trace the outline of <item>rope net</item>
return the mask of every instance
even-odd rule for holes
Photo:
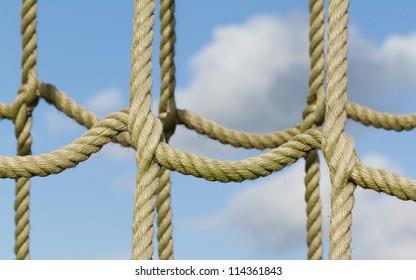
[[[307,205],[307,259],[322,259],[322,221],[319,183],[320,175],[318,149],[322,150],[325,160],[329,167],[331,184],[331,202],[329,259],[350,259],[352,212],[354,201],[354,191],[357,186],[394,196],[402,200],[416,200],[416,181],[384,170],[371,168],[362,164],[354,146],[354,142],[344,129],[347,118],[366,125],[395,131],[412,130],[416,125],[416,115],[394,115],[376,111],[348,101],[347,89],[348,13],[349,0],[329,0],[328,10],[327,49],[325,54],[325,13],[323,0],[311,0],[309,5],[310,17],[310,63],[309,90],[306,97],[307,105],[303,112],[303,122],[285,130],[266,134],[254,134],[227,128],[187,110],[177,109],[175,101],[175,66],[174,62],[175,42],[175,0],[161,0],[160,9],[161,28],[160,53],[161,79],[159,114],[154,116],[151,109],[152,64],[155,0],[135,0],[133,24],[129,107],[101,119],[78,104],[53,85],[37,79],[37,39],[36,26],[37,0],[23,0],[21,29],[23,54],[22,61],[21,86],[15,99],[11,104],[0,103],[0,118],[14,121],[17,142],[17,156],[0,156],[0,178],[16,178],[15,219],[15,253],[17,259],[30,259],[29,244],[30,224],[29,220],[30,178],[36,176],[45,176],[62,172],[83,162],[111,141],[126,147],[132,147],[136,152],[137,175],[132,228],[132,259],[151,259],[153,254],[153,221],[157,220],[158,255],[160,259],[173,259],[172,216],[170,191],[171,187],[170,171],[221,182],[240,182],[266,176],[296,162],[301,157],[306,158],[305,175],[305,198]],[[89,130],[68,145],[46,154],[31,155],[31,137],[32,113],[41,98]],[[181,125],[225,144],[250,149],[272,149],[258,156],[241,160],[221,160],[209,158],[172,148],[168,143],[170,137],[174,134],[176,125]]]

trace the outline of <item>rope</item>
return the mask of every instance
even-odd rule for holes
[[[355,103],[348,103],[346,108],[348,117],[365,125],[368,126],[370,125],[377,128],[382,128],[388,130],[393,130],[397,131],[410,130],[414,129],[416,126],[416,114],[401,115],[397,115],[380,112],[373,110]]]
[[[22,20],[21,27],[21,31],[23,38],[22,45],[23,49],[22,62],[22,79],[21,77],[22,87],[19,93],[26,91],[28,95],[36,96],[37,92],[37,68],[36,64],[37,56],[37,45],[36,22],[37,0],[24,0],[21,12]],[[30,191],[30,182],[28,178],[17,178],[16,183],[16,195],[14,207],[15,209],[15,244],[14,248],[17,259],[29,259],[29,236],[30,230],[29,213]],[[15,124],[15,132],[17,140],[17,153],[21,156],[30,155],[31,151],[32,137],[30,132],[32,124],[31,112],[36,105],[36,101],[32,103],[22,103],[14,120]]]
[[[151,75],[152,65],[151,61],[152,49],[154,14],[155,3],[151,0],[136,0],[134,7],[134,19],[132,51],[132,65],[130,81],[130,101],[128,123],[128,129],[132,143],[136,149],[136,162],[138,170],[136,180],[136,189],[134,201],[133,230],[133,238],[132,259],[151,259],[153,254],[153,238],[154,234],[153,223],[155,217],[156,197],[156,193],[159,187],[159,180],[158,175],[160,167],[154,160],[154,154],[162,136],[162,125],[159,119],[156,119],[151,112],[151,93],[152,79]]]
[[[352,211],[354,200],[353,193],[355,189],[355,185],[349,181],[356,160],[353,141],[344,131],[344,127],[346,120],[346,112],[345,108],[348,99],[346,90],[347,86],[347,36],[348,10],[349,0],[330,0],[328,15],[329,19],[328,26],[328,62],[326,108],[326,124],[323,130],[322,145],[322,149],[330,170],[330,177],[332,185],[331,196],[330,240],[330,250],[329,255],[330,259],[351,259],[351,251],[350,244],[352,236],[351,232],[352,216]]]
[[[51,174],[57,174],[69,168],[75,167],[81,162],[85,161],[93,154],[97,152],[106,144],[119,134],[127,130],[127,112],[116,112],[108,116],[94,125],[91,129],[86,132],[72,143],[50,153],[33,156],[0,156],[0,178],[17,178],[21,177],[28,178],[36,176],[47,176]]]
[[[285,143],[294,136],[300,133],[300,125],[299,124],[285,130],[272,133],[263,134],[249,133],[230,129],[215,123],[215,122],[208,120],[188,110],[177,110],[177,121],[181,124],[185,125],[188,129],[194,130],[199,133],[207,136],[224,144],[229,144],[235,147],[241,147],[249,149],[255,148],[256,149],[263,150],[267,148],[275,148]]]
[[[173,135],[176,127],[176,106],[174,96],[174,92],[176,83],[175,74],[174,53],[175,55],[174,47],[176,38],[175,33],[175,2],[172,0],[162,0],[160,9],[161,29],[160,56],[161,80],[161,84],[159,108],[159,117],[163,122],[163,130],[166,142]],[[158,215],[157,219],[158,231],[157,235],[158,243],[158,249],[159,259],[165,260],[174,258],[173,251],[172,224],[171,196],[170,195],[171,189],[170,170],[163,168],[159,171],[160,187],[157,194],[157,203],[156,207]]]
[[[40,88],[40,95],[49,103],[53,105],[60,111],[61,111],[69,117],[74,120],[81,125],[85,126],[86,128],[91,129],[94,125],[101,120],[93,113],[89,111],[84,107],[78,104],[72,99],[66,96],[64,92],[58,90],[54,85],[41,83]],[[125,147],[131,147],[130,135],[125,131],[116,136],[112,141],[120,144]]]
[[[268,175],[296,162],[300,157],[304,157],[309,150],[315,149],[320,147],[321,137],[321,131],[317,129],[311,129],[295,136],[289,141],[281,146],[259,156],[240,160],[218,160],[196,155],[192,153],[182,151],[175,149],[164,143],[160,143],[155,155],[158,162],[163,166],[169,169],[174,170],[183,174],[203,178],[210,181],[229,182],[241,182],[245,180],[251,180]]]
[[[307,98],[308,105],[304,112],[304,121],[302,124],[302,131],[312,126],[313,128],[321,126],[324,118],[324,90],[323,86],[324,78],[324,33],[325,29],[324,24],[324,7],[323,0],[312,0],[309,2],[310,16],[310,43],[309,52],[311,60],[311,68],[309,80],[309,90]],[[307,218],[307,242],[308,248],[307,259],[322,259],[322,221],[321,210],[322,206],[320,196],[319,182],[320,178],[319,164],[319,157],[316,150],[312,150],[307,153],[305,160],[305,170],[306,174],[304,179],[306,188],[305,195]]]
[[[0,103],[0,119],[9,119],[15,123],[18,148],[18,156],[0,156],[0,178],[16,178],[16,236],[15,251],[17,259],[29,259],[29,235],[30,231],[29,214],[30,188],[29,178],[59,173],[84,161],[111,141],[136,149],[137,172],[132,235],[132,259],[151,259],[153,254],[153,223],[157,212],[159,259],[173,259],[172,219],[170,170],[212,181],[225,182],[251,180],[268,175],[292,164],[302,157],[306,159],[305,171],[308,259],[322,259],[321,205],[319,191],[319,160],[316,149],[322,149],[325,159],[329,166],[331,182],[330,259],[350,259],[352,211],[356,185],[393,196],[399,199],[416,201],[416,180],[383,170],[365,166],[361,163],[351,138],[344,129],[347,118],[378,128],[397,131],[410,130],[416,127],[416,114],[396,115],[376,111],[354,103],[348,103],[347,90],[347,74],[348,0],[329,0],[328,40],[327,93],[324,97],[324,69],[325,63],[323,49],[324,17],[323,0],[310,0],[310,46],[311,68],[307,106],[303,112],[303,122],[285,130],[264,134],[257,134],[229,129],[187,110],[177,110],[174,97],[175,83],[174,47],[175,41],[174,0],[163,0],[161,4],[161,94],[158,119],[151,112],[152,62],[151,64],[155,0],[135,0],[131,67],[129,108],[109,115],[102,120],[52,85],[37,80],[37,51],[36,18],[37,2],[33,0],[23,0],[21,32],[23,36],[22,81],[18,94],[12,104]],[[31,114],[41,97],[59,110],[88,129],[82,136],[60,149],[39,155],[31,155]],[[222,143],[245,148],[272,149],[258,156],[239,160],[217,160],[171,148],[167,143],[177,124],[181,124]]]

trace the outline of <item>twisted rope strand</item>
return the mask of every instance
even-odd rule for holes
[[[163,129],[160,120],[155,118],[151,112],[151,93],[152,79],[151,75],[152,65],[151,60],[152,50],[154,15],[155,2],[151,0],[136,0],[134,7],[133,30],[132,55],[130,85],[130,101],[128,121],[128,130],[131,137],[132,144],[136,151],[136,162],[138,170],[136,180],[136,189],[134,202],[132,259],[151,259],[153,254],[153,238],[154,234],[153,223],[155,217],[156,197],[156,193],[159,187],[159,181],[158,174],[160,170],[160,166],[154,161],[154,154],[162,136]]]
[[[176,39],[175,30],[175,1],[171,0],[161,0],[160,14],[161,24],[160,61],[161,75],[161,85],[159,107],[159,117],[163,123],[163,130],[166,143],[174,133],[176,126],[176,106],[174,94],[176,84],[174,56],[175,52],[174,48]],[[159,259],[164,260],[173,259],[172,217],[171,200],[171,189],[170,170],[162,167],[159,173],[160,186],[157,195],[157,206],[156,204],[158,230],[157,234]]]
[[[22,77],[21,82],[28,95],[36,96],[37,80],[37,43],[36,24],[37,0],[24,0],[21,12],[22,20],[21,24],[22,42],[23,53],[21,62],[22,66]],[[30,229],[29,214],[30,192],[30,182],[28,178],[17,178],[16,183],[16,194],[14,207],[15,209],[15,243],[14,250],[16,255],[16,259],[30,259],[29,250],[29,239]],[[14,120],[15,126],[15,133],[17,140],[17,151],[18,155],[23,156],[31,154],[32,137],[30,132],[32,124],[31,112],[36,105],[36,102],[31,104],[23,103],[19,108]]]
[[[241,147],[249,149],[255,148],[261,150],[268,148],[275,148],[285,143],[294,136],[300,133],[300,123],[291,128],[281,131],[273,133],[261,134],[249,133],[226,128],[212,121],[206,119],[188,110],[177,110],[177,117],[179,124],[184,124],[188,129],[192,129],[201,134],[206,135],[210,138],[218,141],[224,144],[229,144],[235,147]]]
[[[376,128],[382,128],[386,130],[393,130],[397,131],[410,130],[414,129],[416,126],[416,114],[400,115],[386,113],[373,110],[361,105],[353,103],[348,103],[346,107],[348,117],[367,126],[372,126]]]
[[[350,245],[352,236],[351,232],[352,216],[352,209],[354,201],[353,193],[355,189],[355,185],[350,182],[351,174],[357,160],[352,139],[344,132],[344,127],[346,120],[346,112],[345,107],[348,101],[346,89],[347,85],[347,57],[348,47],[347,42],[348,32],[347,28],[348,18],[348,12],[349,0],[330,0],[328,15],[329,19],[328,26],[328,62],[326,108],[326,123],[323,130],[322,145],[322,149],[330,170],[330,177],[332,185],[331,196],[330,243],[329,259],[351,259],[351,253]]]
[[[416,201],[416,180],[410,179],[394,173],[389,172],[385,170],[367,167],[360,163],[357,163],[352,173],[352,180],[357,184],[364,188],[370,189],[374,190],[378,192],[382,192],[388,195],[394,196],[402,200],[409,200]]]
[[[158,249],[159,259],[164,260],[174,260],[173,247],[173,239],[172,235],[173,231],[172,222],[171,194],[170,193],[171,189],[170,170],[162,167],[158,176],[160,181],[160,187],[157,193],[157,203],[156,208],[158,213],[157,220],[158,230],[157,234],[158,244]]]
[[[312,0],[309,2],[310,16],[310,43],[309,52],[311,60],[311,68],[309,80],[309,90],[307,98],[308,105],[303,114],[304,120],[302,124],[302,130],[312,127],[314,128],[322,124],[324,116],[324,90],[323,86],[324,80],[324,34],[325,30],[324,23],[324,7],[323,0]],[[321,210],[322,206],[320,196],[319,179],[320,181],[319,158],[317,150],[313,150],[307,153],[305,160],[305,170],[306,174],[304,180],[306,188],[305,194],[307,221],[307,242],[308,248],[307,259],[322,259],[322,221]]]

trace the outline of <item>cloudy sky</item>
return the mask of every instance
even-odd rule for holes
[[[308,1],[199,1],[181,0],[177,5],[177,103],[179,108],[188,109],[231,128],[254,132],[270,132],[287,128],[300,121],[306,100],[309,63],[308,52]],[[180,259],[304,259],[306,255],[306,223],[303,180],[304,160],[300,161],[279,173],[251,182],[224,184],[208,182],[174,173],[172,194],[175,256]],[[31,215],[31,257],[37,259],[130,259],[131,233],[135,172],[134,151],[109,144],[86,162],[61,174],[32,180]],[[127,107],[129,95],[130,55],[133,1],[78,1],[43,1],[39,4],[38,33],[38,75],[40,80],[53,84],[99,116]],[[412,13],[416,4],[409,1],[369,1],[352,2],[350,11],[349,100],[380,110],[400,114],[413,112],[416,98],[416,22]],[[353,216],[353,259],[416,259],[416,225],[413,221],[416,214],[416,204],[358,188]],[[388,169],[415,179],[412,145],[416,135],[412,132],[395,133],[383,131],[348,122],[347,130],[354,138],[358,153],[366,165]],[[20,82],[20,1],[0,1],[0,35],[3,39],[0,45],[0,79],[2,87],[1,102],[11,103],[15,96]],[[72,142],[86,130],[42,100],[34,114],[33,137],[33,154],[46,153]],[[262,153],[227,147],[179,127],[170,144],[181,149],[221,159],[239,159]],[[0,188],[0,259],[12,259],[14,236],[14,180],[4,179]],[[324,229],[324,258],[328,256],[329,206],[330,187],[327,166],[322,159],[322,190]],[[0,151],[2,155],[15,155],[15,141],[13,124],[3,119],[1,126]],[[157,104],[159,84],[158,39],[156,34],[154,69],[154,103]]]

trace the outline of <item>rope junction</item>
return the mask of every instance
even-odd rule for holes
[[[151,259],[153,254],[153,222],[157,214],[159,259],[173,259],[172,214],[170,192],[171,188],[170,171],[221,182],[240,182],[265,176],[289,166],[302,157],[306,158],[305,197],[307,205],[307,229],[308,259],[322,259],[322,221],[319,182],[319,159],[317,150],[321,149],[329,167],[332,186],[331,195],[330,239],[329,259],[350,259],[352,211],[356,186],[388,194],[403,200],[416,201],[416,181],[384,170],[367,167],[362,164],[354,147],[354,142],[344,129],[347,117],[368,126],[398,131],[411,130],[416,127],[416,114],[396,115],[376,111],[348,101],[347,90],[348,14],[349,0],[329,0],[328,11],[328,35],[327,62],[324,54],[325,13],[323,0],[310,0],[310,47],[311,67],[306,107],[303,113],[303,122],[285,130],[266,134],[256,134],[233,130],[206,119],[188,110],[181,110],[176,107],[174,94],[176,81],[174,60],[175,30],[175,0],[161,0],[160,10],[161,28],[160,56],[161,82],[159,113],[156,117],[151,111],[152,51],[155,0],[135,0],[134,14],[129,107],[100,119],[52,85],[37,79],[37,69],[36,0],[23,0],[21,33],[23,37],[22,75],[21,86],[15,99],[11,104],[0,103],[0,118],[14,121],[17,141],[17,156],[0,156],[0,178],[16,178],[15,223],[15,251],[17,259],[29,259],[29,225],[30,177],[60,173],[84,161],[111,141],[136,150],[137,177],[132,232],[132,259]],[[88,129],[82,136],[66,146],[46,154],[31,155],[31,136],[32,112],[41,98]],[[172,148],[167,142],[174,133],[176,125],[181,125],[222,143],[249,149],[272,149],[258,156],[241,160],[224,160],[212,159]]]

